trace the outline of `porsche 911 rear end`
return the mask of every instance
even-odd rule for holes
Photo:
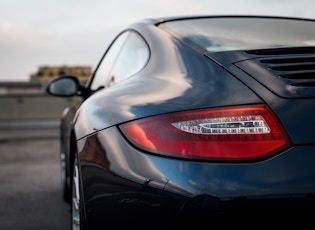
[[[105,129],[80,141],[84,147],[80,150],[82,171],[84,176],[84,196],[86,200],[87,221],[96,228],[106,223],[115,227],[122,225],[154,228],[190,226],[194,227],[209,224],[221,226],[249,226],[254,220],[267,227],[274,222],[301,225],[312,224],[313,218],[312,211],[315,206],[315,153],[315,125],[313,121],[315,115],[314,80],[310,76],[309,64],[304,71],[298,63],[296,69],[292,71],[293,62],[308,59],[315,54],[295,54],[288,54],[288,49],[271,51],[278,53],[267,57],[252,51],[242,51],[235,56],[245,58],[221,66],[250,88],[261,99],[259,103],[213,107],[161,114],[138,119]],[[307,73],[305,78],[300,77],[296,80],[291,77],[281,77],[278,69],[289,68],[290,72],[284,74]],[[286,86],[271,84],[275,89],[265,86],[271,82],[269,78],[273,78]],[[206,55],[217,63],[223,53]],[[285,66],[280,68],[278,62]],[[278,66],[275,71],[272,66]],[[106,222],[101,222],[106,216]],[[285,65],[283,60],[290,63]]]
[[[276,222],[296,225],[312,224],[315,205],[315,22],[310,20],[274,17],[216,16],[210,17],[200,17],[174,18],[136,24],[129,29],[142,35],[133,37],[143,39],[150,55],[140,71],[113,86],[95,91],[84,101],[77,114],[74,127],[78,160],[76,164],[78,173],[74,179],[77,183],[74,196],[81,221],[91,229],[130,227],[147,229],[181,227],[212,226],[251,226],[253,222],[260,226],[268,226]],[[126,55],[122,62],[135,57]]]

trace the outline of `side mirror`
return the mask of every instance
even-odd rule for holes
[[[70,97],[74,96],[79,95],[81,94],[80,89],[81,91],[81,87],[79,81],[76,77],[70,76],[64,76],[53,80],[50,82],[48,84],[46,88],[47,93],[54,96],[66,97]]]

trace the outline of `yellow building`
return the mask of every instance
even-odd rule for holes
[[[85,83],[88,80],[92,73],[92,67],[88,66],[40,66],[37,73],[31,75],[30,77],[30,81],[34,82],[38,81],[44,83],[48,82],[58,77],[67,75],[68,76],[76,76],[79,80],[81,83]]]

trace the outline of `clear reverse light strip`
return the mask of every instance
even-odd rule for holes
[[[195,120],[184,121],[172,123],[173,126],[181,130],[189,133],[210,135],[227,134],[263,134],[270,133],[270,129],[263,117],[258,115],[259,116],[246,116],[228,117],[214,118]]]

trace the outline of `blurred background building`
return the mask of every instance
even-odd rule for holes
[[[56,78],[60,76],[66,76],[64,75],[71,76],[76,76],[82,84],[86,83],[92,73],[92,67],[88,66],[43,66],[39,67],[38,71],[30,76],[30,81],[33,82],[40,82],[45,83],[55,79]]]

